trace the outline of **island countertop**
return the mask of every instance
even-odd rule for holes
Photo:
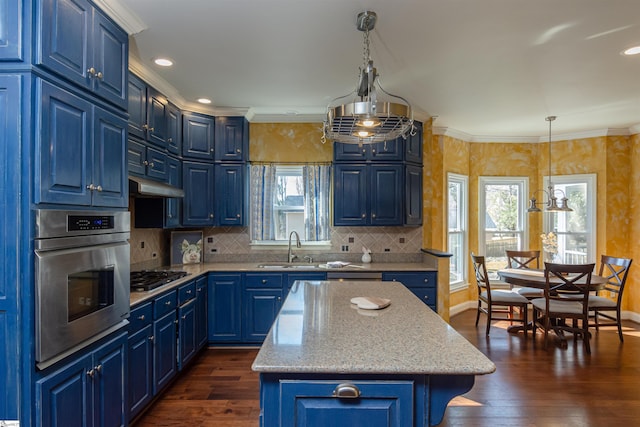
[[[252,370],[264,373],[299,373],[469,375],[489,374],[495,371],[495,365],[485,356],[401,284],[393,282],[355,281],[296,281],[279,313],[252,366]],[[378,310],[360,309],[350,303],[351,298],[364,296],[390,299],[391,303],[388,307]]]

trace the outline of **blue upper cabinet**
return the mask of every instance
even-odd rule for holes
[[[376,164],[370,166],[369,172],[370,176],[370,189],[371,201],[369,219],[370,225],[382,226],[403,225],[403,178],[403,166],[398,164],[380,165]]]
[[[368,173],[368,166],[359,162],[358,164],[336,164],[334,175],[334,225],[339,226],[361,226],[368,225]]]
[[[23,51],[22,36],[20,32],[23,24],[20,5],[21,1],[11,0],[0,0],[0,27],[0,61],[22,61],[24,53]]]
[[[129,74],[128,83],[128,110],[129,116],[128,131],[130,135],[135,136],[141,139],[145,139],[146,135],[147,119],[146,120],[147,108],[147,87],[146,83],[136,76],[132,74]]]
[[[182,156],[189,158],[207,160],[214,160],[214,129],[215,125],[213,117],[195,113],[187,112],[183,112],[183,121]]]
[[[216,161],[245,161],[248,153],[248,125],[246,120],[242,117],[215,117],[215,153],[214,157]]]
[[[217,219],[216,224],[222,226],[241,226],[245,225],[245,199],[248,192],[246,189],[245,168],[244,164],[235,164],[224,163],[215,165],[215,175],[216,213]]]
[[[171,103],[168,103],[166,107],[166,148],[168,152],[176,155],[180,155],[182,150],[182,115],[178,107]]]
[[[171,107],[166,97],[133,74],[129,74],[128,89],[129,134],[147,142],[161,149],[169,148],[169,139],[171,131],[171,144],[175,144],[180,141],[176,135],[180,133],[180,128],[174,123],[180,113],[175,106]]]
[[[357,144],[334,143],[334,159],[337,161],[403,161],[403,152],[404,142],[401,137],[395,140],[371,144],[364,144],[361,146]]]
[[[422,143],[423,141],[423,127],[422,123],[416,121],[414,124],[414,131],[413,135],[408,135],[405,141],[405,161],[409,163],[413,163],[422,165],[423,159]]]
[[[126,108],[127,98],[128,35],[89,3],[87,0],[40,0],[38,14],[38,50],[36,62],[121,108]]]
[[[128,185],[126,169],[126,121],[121,117],[108,112],[97,107],[70,92],[54,86],[43,80],[37,78],[36,97],[42,100],[38,107],[41,125],[36,133],[35,203],[48,203],[90,206],[126,207],[128,200]]]
[[[215,207],[214,188],[214,167],[213,163],[184,161],[182,166],[183,170],[183,183],[185,194],[182,204],[182,225],[186,227],[193,226],[211,226],[215,225],[214,211]]]

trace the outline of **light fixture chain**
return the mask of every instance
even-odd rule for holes
[[[365,26],[365,30],[362,32],[364,33],[363,38],[363,61],[365,70],[370,60],[370,44],[369,33],[368,22]]]

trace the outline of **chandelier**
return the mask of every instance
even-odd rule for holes
[[[538,205],[543,205],[548,212],[567,212],[574,211],[568,205],[568,199],[565,194],[561,189],[554,189],[551,179],[551,124],[556,118],[556,116],[549,116],[544,119],[549,122],[549,153],[548,157],[549,161],[549,176],[548,174],[549,184],[546,190],[539,190],[535,191],[529,201],[530,205],[527,212],[542,212]],[[534,195],[539,192],[543,192],[547,199],[546,201],[537,201]],[[557,197],[556,197],[556,193],[562,194],[559,202]]]
[[[377,72],[370,57],[370,44],[369,33],[375,26],[377,14],[371,11],[358,13],[357,20],[357,30],[364,32],[364,45],[363,64],[359,72],[359,80],[355,90],[344,96],[336,98],[328,105],[325,119],[323,123],[323,133],[322,140],[323,144],[328,139],[341,143],[364,144],[393,140],[401,136],[405,138],[414,132],[412,113],[410,103],[403,98],[386,92],[380,85]]]

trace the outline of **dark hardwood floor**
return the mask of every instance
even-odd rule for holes
[[[592,355],[585,355],[581,341],[576,344],[570,339],[567,349],[561,349],[551,340],[547,350],[543,349],[542,333],[538,333],[534,343],[530,333],[526,341],[522,334],[511,335],[506,332],[507,322],[493,322],[490,338],[484,335],[484,315],[478,327],[474,327],[475,311],[469,310],[452,318],[451,325],[492,360],[497,366],[496,372],[490,375],[477,377],[473,390],[450,403],[441,426],[487,427],[506,426],[547,427],[625,427],[640,426],[640,324],[625,322],[625,342],[620,344],[616,330],[604,327],[592,337]],[[249,369],[257,351],[252,349],[210,349],[203,352],[182,377],[174,383],[137,423],[136,427],[159,426],[181,426],[258,427],[259,401],[258,375]]]

